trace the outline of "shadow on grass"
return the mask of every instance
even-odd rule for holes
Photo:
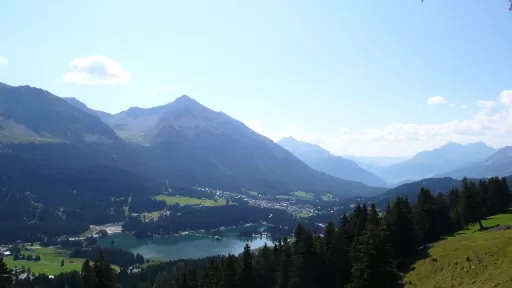
[[[411,258],[408,259],[399,264],[399,271],[405,274],[415,270],[415,266],[416,262],[422,260],[422,259],[426,259],[431,257],[429,250],[434,245],[430,244],[426,244],[426,245],[420,247],[415,251],[417,251],[416,255],[411,255]],[[436,262],[438,258],[434,259],[433,257],[432,260]]]

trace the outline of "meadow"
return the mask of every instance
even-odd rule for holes
[[[225,199],[221,199],[218,201],[213,200],[209,199],[202,199],[189,197],[177,196],[159,195],[154,198],[157,200],[163,200],[169,205],[179,204],[180,205],[192,205],[215,206],[219,206],[226,205],[226,201]]]
[[[406,287],[425,287],[512,287],[512,230],[490,229],[486,231],[477,231],[477,226],[457,233],[453,236],[432,244],[432,247],[428,249],[428,256],[416,262],[405,276]],[[512,225],[512,214],[499,214],[483,221],[484,227],[492,227],[498,224]]]
[[[31,271],[36,274],[43,273],[50,275],[55,275],[64,272],[76,270],[80,271],[83,263],[85,259],[73,258],[69,258],[69,252],[65,250],[59,250],[55,248],[28,248],[33,251],[22,251],[22,254],[35,256],[40,254],[41,260],[37,262],[28,260],[14,260],[12,256],[5,257],[4,260],[9,268],[22,267],[26,269],[30,268]],[[61,261],[64,260],[64,265],[61,267]]]

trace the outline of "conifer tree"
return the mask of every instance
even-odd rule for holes
[[[0,287],[8,287],[11,285],[12,281],[11,273],[11,269],[8,268],[2,257],[0,257]]]
[[[289,288],[291,270],[292,266],[292,255],[291,246],[289,243],[287,238],[285,237],[281,245],[282,245],[279,262],[279,267],[277,275],[277,288]]]
[[[484,227],[481,221],[485,216],[484,211],[483,205],[480,205],[483,197],[480,190],[479,190],[474,182],[470,181],[465,177],[462,181],[461,193],[462,209],[463,214],[465,222],[469,225],[478,224],[480,229],[483,229]]]
[[[245,287],[250,288],[254,286],[253,265],[251,250],[249,244],[246,244],[242,255],[242,266],[241,270],[239,274],[239,281],[238,281],[241,287]]]
[[[415,256],[414,252],[418,246],[419,242],[417,231],[413,221],[411,208],[407,198],[397,197],[395,201],[389,206],[389,210],[386,213],[384,224],[384,232],[393,251],[395,258],[401,261]]]
[[[84,287],[95,287],[97,281],[93,267],[91,267],[89,259],[86,259],[83,264],[81,270],[81,277]]]
[[[223,288],[234,288],[238,287],[237,276],[237,261],[236,257],[232,255],[227,255],[229,256],[225,259],[225,263],[223,268],[222,281],[220,287]]]
[[[259,256],[261,260],[261,273],[259,278],[260,287],[274,287],[276,278],[276,261],[278,261],[278,255],[278,251],[271,252],[269,248],[265,242],[263,247],[260,251]],[[274,249],[277,249],[277,246],[274,246]],[[276,254],[277,256],[272,256]]]
[[[163,272],[158,273],[155,279],[155,281],[153,287],[154,288],[166,288],[170,287],[171,283],[171,281],[170,276],[166,273],[168,272],[163,271]]]
[[[349,287],[354,288],[367,288],[380,287],[387,288],[402,287],[401,282],[401,276],[396,268],[395,261],[393,261],[391,251],[387,243],[385,238],[380,230],[369,226],[358,242],[354,255],[352,273],[352,282]]]
[[[93,267],[96,278],[96,283],[97,287],[108,288],[115,287],[113,271],[106,258],[104,254],[103,249],[100,249],[98,258],[95,259]]]
[[[374,203],[372,203],[370,209],[369,215],[368,217],[368,221],[367,225],[371,226],[375,228],[378,228],[380,225],[379,213],[377,211],[376,207]]]

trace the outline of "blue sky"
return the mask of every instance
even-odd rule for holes
[[[30,85],[46,89],[59,96],[77,98],[92,108],[117,113],[132,106],[151,107],[169,102],[182,94],[187,94],[210,108],[223,111],[272,139],[289,136],[319,144],[337,154],[386,155],[410,155],[419,151],[437,147],[449,141],[466,142],[483,141],[497,147],[512,145],[512,111],[512,81],[510,77],[512,37],[512,16],[506,0],[437,0],[351,1],[345,0],[319,1],[280,0],[250,1],[32,1],[19,0],[0,3],[0,81],[12,85]]]

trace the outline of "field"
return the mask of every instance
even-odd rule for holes
[[[435,243],[428,251],[429,256],[416,262],[411,271],[405,275],[406,281],[406,287],[437,287],[441,288],[446,287],[512,287],[512,230],[496,231],[492,229],[488,231],[476,231],[476,227],[460,232],[453,236]],[[505,224],[512,225],[512,214],[502,214],[483,221],[484,227],[491,227],[497,224]]]
[[[313,199],[313,194],[308,192],[300,191],[296,191],[298,192],[293,192],[292,194],[294,197],[308,199]]]
[[[33,250],[35,252],[27,251],[22,251],[22,254],[29,255],[41,255],[41,260],[37,262],[25,260],[20,260],[14,261],[12,256],[5,257],[4,260],[9,268],[20,267],[30,268],[36,275],[40,273],[45,273],[49,275],[55,275],[61,272],[76,270],[80,272],[84,259],[73,258],[69,258],[69,254],[67,251],[59,250],[52,248],[38,248]],[[64,266],[61,267],[61,262],[64,258]]]
[[[202,199],[187,197],[177,196],[159,195],[154,198],[158,200],[162,200],[166,201],[167,205],[172,205],[176,204],[183,205],[194,205],[213,206],[217,206],[226,205],[226,200],[224,199],[219,200],[221,201],[216,201],[208,199]]]

